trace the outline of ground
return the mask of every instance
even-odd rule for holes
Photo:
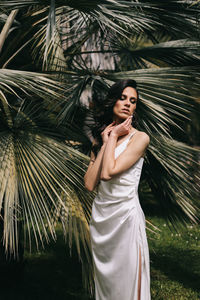
[[[1,268],[1,300],[37,300],[85,300],[90,298],[83,288],[82,283],[81,265],[74,249],[71,257],[69,250],[63,239],[60,229],[58,227],[58,238],[57,242],[51,242],[45,249],[39,252],[33,251],[31,255],[28,251],[25,251],[25,261],[24,266],[20,269],[11,269]],[[193,225],[189,224],[177,232],[169,228],[164,218],[152,216],[147,216],[147,220],[151,222],[162,230],[156,235],[147,229],[150,252],[151,272],[151,288],[152,300],[187,300],[185,299],[195,300],[200,299],[200,225]]]

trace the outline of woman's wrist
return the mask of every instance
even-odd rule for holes
[[[112,132],[111,131],[110,137],[117,139],[118,139],[118,135],[116,133]]]
[[[101,149],[104,149],[106,146],[107,142],[103,142],[102,147],[101,145]]]

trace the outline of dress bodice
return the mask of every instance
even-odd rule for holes
[[[133,197],[133,193],[137,193],[143,164],[144,158],[142,157],[137,160],[138,161],[127,170],[120,174],[113,177],[113,178],[108,181],[102,181],[101,179],[98,189],[98,193],[102,196],[107,199],[112,199],[112,200],[116,199]],[[131,137],[133,137],[136,132],[133,132],[120,144],[115,148],[115,158],[117,158],[126,148]]]

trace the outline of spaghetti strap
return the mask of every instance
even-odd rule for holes
[[[131,135],[130,133],[126,139],[123,139],[125,140],[121,142],[123,143],[121,143],[117,146],[116,146],[115,150],[116,149],[120,146],[126,142],[127,143],[133,136],[137,131],[134,131],[136,132],[132,132]]]
[[[138,132],[136,131],[135,131],[131,133],[129,137],[130,140],[135,134],[136,133]]]

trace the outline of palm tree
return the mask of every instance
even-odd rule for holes
[[[198,17],[200,10],[199,2],[170,0],[166,1],[131,1],[113,0],[75,1],[64,0],[56,1],[20,0],[13,1],[1,1],[0,6],[1,15],[0,20],[4,23],[11,11],[19,10],[17,16],[10,23],[0,59],[0,97],[1,101],[0,136],[1,150],[0,174],[1,178],[0,189],[1,193],[0,206],[4,222],[3,233],[6,251],[17,253],[18,225],[22,223],[31,245],[32,233],[37,244],[48,241],[49,233],[55,238],[55,221],[60,218],[71,245],[73,232],[78,250],[81,254],[80,239],[90,261],[89,247],[88,223],[93,195],[86,193],[82,180],[88,159],[86,155],[90,146],[89,109],[88,98],[97,107],[101,107],[103,96],[110,85],[118,79],[133,78],[137,81],[140,92],[140,102],[138,107],[139,129],[147,132],[152,139],[146,156],[141,189],[144,185],[161,205],[166,213],[169,221],[175,225],[177,220],[197,222],[199,214],[199,208],[197,204],[198,178],[196,163],[200,152],[189,145],[190,140],[187,136],[187,128],[198,128],[200,74]],[[191,120],[192,115],[196,115],[196,121]]]

